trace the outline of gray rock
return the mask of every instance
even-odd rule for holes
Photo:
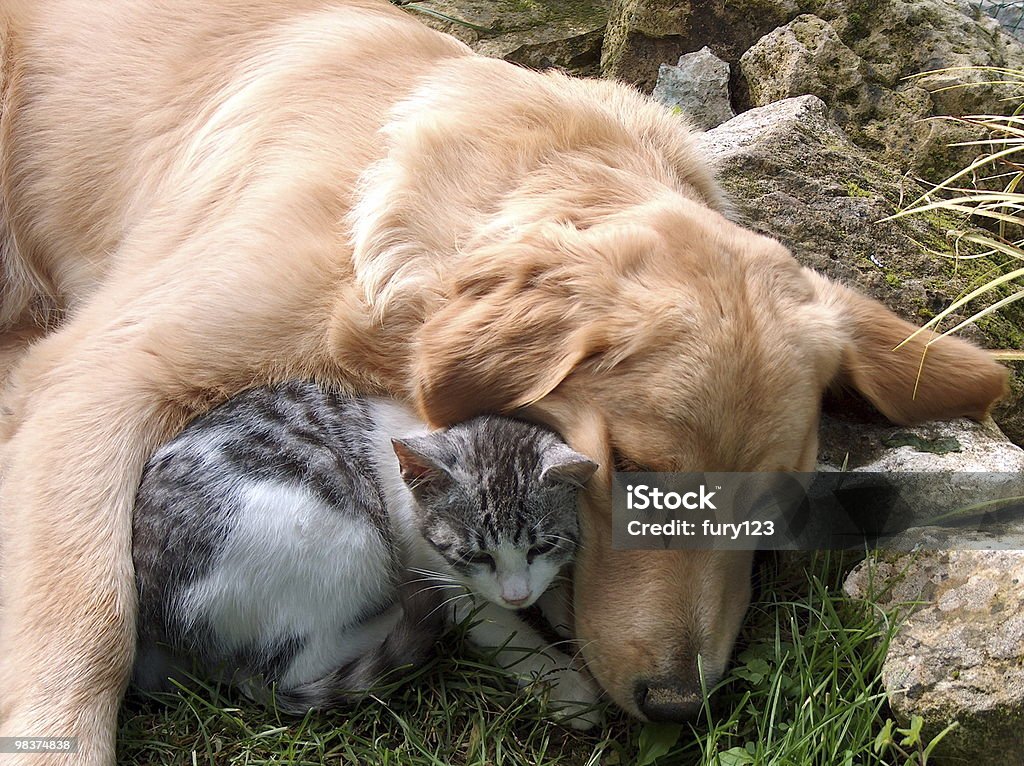
[[[824,416],[819,436],[819,471],[839,470],[873,472],[994,472],[1010,474],[1024,474],[1024,450],[1009,441],[994,422],[979,423],[964,419],[947,422],[934,422],[915,427],[896,426],[885,422],[866,422],[862,419]]]
[[[890,0],[865,7],[856,0],[824,0],[817,15],[830,22],[841,39],[870,66],[872,80],[882,87],[897,88],[903,78],[934,70],[952,67],[987,66],[1020,67],[1024,61],[1024,48],[1001,28],[997,22],[964,0]],[[918,82],[931,91],[940,113],[959,114],[995,105],[996,92],[983,88],[960,89],[939,93],[935,92],[934,84],[925,78]],[[955,75],[957,82],[989,80],[989,72],[960,72]]]
[[[967,759],[976,766],[998,766],[1024,762],[1024,730],[1021,726],[1024,692],[1024,551],[942,551],[868,559],[850,574],[844,587],[848,594],[898,612],[902,608],[905,614],[890,644],[881,676],[894,714],[905,723],[915,714],[925,718],[925,736],[932,737],[954,721],[960,725],[944,738],[936,755],[950,760]]]
[[[670,108],[679,108],[698,128],[707,129],[717,126],[735,116],[729,100],[729,83],[730,69],[728,64],[715,56],[708,47],[704,47],[700,51],[682,56],[675,66],[661,65],[653,93],[654,98]]]
[[[801,15],[789,23],[764,36],[741,56],[740,67],[747,82],[751,105],[761,106],[798,95],[815,95],[827,102],[848,98],[858,99],[864,84],[864,63],[860,57],[844,44],[829,23],[813,15]]]
[[[952,248],[946,232],[960,228],[959,222],[937,213],[889,221],[881,220],[897,211],[900,203],[917,197],[921,189],[859,149],[833,121],[829,108],[817,96],[802,96],[748,111],[702,135],[701,141],[719,167],[722,183],[736,204],[745,225],[782,241],[801,262],[839,281],[854,286],[885,303],[909,320],[921,324],[946,307],[952,298],[997,264],[986,258],[956,262],[927,253],[923,246],[947,254]],[[1019,303],[987,318],[961,334],[990,348],[1024,348],[1024,304]],[[1024,443],[1024,402],[1023,364],[1013,363],[1012,395],[996,412],[996,420],[1013,440]],[[961,316],[944,326],[951,327]]]
[[[454,35],[482,54],[538,69],[557,67],[581,75],[598,75],[600,57],[610,0],[558,0],[546,3],[528,2],[521,0],[424,0],[406,6],[407,10],[428,25]]]
[[[889,98],[891,94],[870,85],[870,74],[866,63],[842,41],[830,23],[814,15],[801,15],[789,23],[764,36],[741,56],[740,68],[746,82],[749,101],[752,106],[762,106],[791,97],[815,94],[829,106],[830,116],[848,132],[867,130],[866,124],[875,117],[880,100]],[[900,102],[903,111],[912,111],[913,125],[896,109],[889,119],[898,121],[908,135],[929,131],[928,127],[920,128],[916,123],[932,109],[926,92],[918,89],[922,98]]]
[[[828,103],[835,118],[857,143],[900,170],[912,170],[938,181],[973,159],[975,149],[950,148],[948,144],[973,137],[963,125],[929,118],[936,116],[1005,112],[1006,104],[999,100],[1010,93],[1010,88],[977,85],[993,78],[987,73],[967,70],[921,75],[934,70],[972,66],[1019,67],[1024,64],[1024,51],[1018,42],[1001,32],[997,23],[964,3],[951,0],[893,0],[873,7],[870,17],[852,0],[826,1],[819,14],[827,16],[832,23],[814,33],[803,16],[787,25],[797,37],[801,28],[815,59],[803,64],[817,68],[828,89],[817,93]],[[755,80],[772,66],[764,67],[781,41],[764,39],[753,48],[761,48],[759,61],[750,61],[744,73]],[[801,95],[801,83],[797,81],[787,95]],[[976,83],[970,88],[952,87],[968,82]],[[753,104],[765,103],[754,99],[754,86],[750,87]],[[829,57],[834,57],[835,67],[830,66]],[[754,49],[745,55],[754,58]]]
[[[885,549],[906,551],[947,549],[978,550],[1024,548],[1024,521],[986,519],[984,525],[947,525],[932,520],[939,514],[973,506],[981,500],[1024,496],[1024,450],[1010,442],[993,422],[980,423],[964,420],[931,423],[912,428],[848,417],[825,416],[821,427],[818,470],[902,474],[899,485],[903,501],[900,522],[911,526],[905,532],[887,540]]]
[[[1024,550],[925,550],[911,554],[879,553],[863,562],[848,576],[844,589],[849,596],[882,606],[899,620],[883,666],[882,681],[895,715],[905,724],[916,714],[925,718],[925,736],[932,737],[954,721],[961,725],[943,739],[937,755],[969,759],[978,766],[1024,762],[1024,739],[1020,725],[1024,696]],[[846,462],[848,470],[910,472],[945,471],[992,471],[1024,473],[1024,451],[1007,441],[994,425],[957,421],[910,429],[826,417],[822,427],[821,470],[832,470]],[[1024,535],[1017,531],[1018,545],[1024,548]]]

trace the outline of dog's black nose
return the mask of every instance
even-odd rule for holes
[[[638,681],[634,688],[635,699],[639,709],[649,720],[657,722],[684,722],[695,718],[702,706],[703,700],[701,692],[690,689],[680,683],[669,680]]]

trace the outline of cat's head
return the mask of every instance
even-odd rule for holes
[[[459,579],[475,593],[505,608],[516,609],[529,606],[546,590],[563,565],[572,560],[578,543],[577,493],[598,467],[595,463],[568,447],[555,433],[537,425],[485,415],[426,436],[392,440],[404,480],[413,493],[420,535],[446,560]]]

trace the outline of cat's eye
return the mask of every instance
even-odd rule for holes
[[[552,551],[557,547],[557,543],[549,541],[543,541],[536,544],[529,549],[527,553],[527,559],[528,563],[532,563],[537,556],[541,556]]]
[[[484,566],[490,567],[492,569],[496,568],[495,562],[493,558],[490,554],[479,552],[477,552],[465,558],[466,562],[473,565]]]

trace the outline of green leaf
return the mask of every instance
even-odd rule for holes
[[[725,751],[719,752],[716,757],[716,766],[747,766],[756,762],[753,756],[745,747],[734,747]]]
[[[639,749],[636,766],[648,766],[667,753],[679,740],[683,725],[675,724],[666,724],[646,723],[640,733],[638,745]]]
[[[873,749],[876,754],[881,752],[885,748],[893,743],[893,738],[892,734],[894,723],[892,719],[888,719],[883,728],[876,737],[873,745]]]
[[[909,728],[903,728],[897,729],[897,732],[905,736],[901,741],[901,745],[906,746],[915,746],[921,742],[921,734],[924,722],[922,716],[914,715],[911,719],[911,724]]]
[[[744,666],[735,669],[734,674],[740,678],[747,681],[756,687],[758,685],[771,674],[771,666],[766,660],[759,658],[753,658],[746,662]]]
[[[738,657],[738,661],[744,665],[748,664],[752,661],[758,659],[773,659],[775,656],[775,650],[772,644],[762,642],[753,644],[742,651]]]
[[[771,671],[771,667],[768,662],[762,659],[755,659],[747,664],[747,668],[767,676]]]
[[[755,672],[746,667],[742,667],[734,669],[734,675],[739,678],[749,683],[753,686],[757,686],[761,684],[765,677],[763,674]]]

